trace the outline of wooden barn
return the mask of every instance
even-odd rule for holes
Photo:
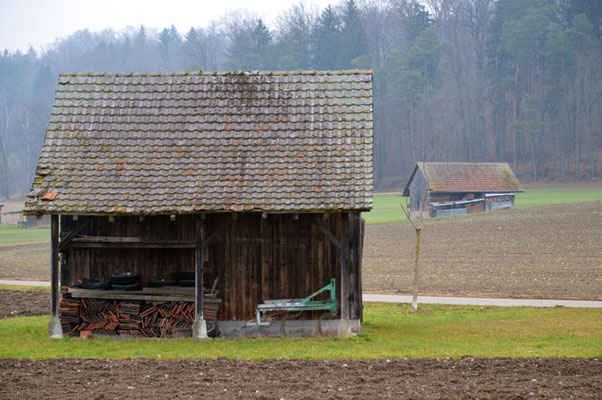
[[[419,162],[415,167],[410,178],[403,191],[403,196],[410,198],[409,207],[413,216],[420,213],[427,189],[424,211],[426,216],[439,216],[454,215],[508,208],[513,208],[515,193],[524,191],[522,187],[508,164],[501,162],[492,163],[484,162]]]
[[[370,71],[301,72],[63,73],[60,77],[48,129],[25,212],[32,215],[51,215],[51,273],[52,299],[49,332],[52,337],[102,335],[178,337],[236,336],[329,335],[347,336],[359,330],[362,317],[361,264],[364,225],[359,213],[371,210],[373,185],[372,78]]]

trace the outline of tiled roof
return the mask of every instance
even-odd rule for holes
[[[492,193],[499,192],[522,192],[523,188],[519,182],[508,164],[503,162],[477,162],[473,163],[467,162],[418,162],[404,192],[405,197],[409,195],[409,185],[418,169],[420,170],[427,179],[431,191],[440,192],[488,192]]]
[[[327,72],[302,71],[298,72],[201,73],[65,73],[60,75],[53,108],[30,197],[24,211],[30,213],[121,214],[186,213],[205,211],[298,211],[363,210],[372,208],[373,173],[372,158],[373,135],[372,104],[372,77],[370,71],[343,71]],[[53,200],[43,200],[44,193],[57,193]]]

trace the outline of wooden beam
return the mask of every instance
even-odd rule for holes
[[[352,244],[352,273],[353,281],[351,285],[353,289],[352,297],[354,310],[353,309],[352,315],[353,319],[361,319],[362,294],[361,293],[361,280],[360,276],[361,272],[360,236],[361,234],[361,215],[358,213],[353,213],[352,216],[353,227]]]
[[[342,234],[341,249],[342,253],[341,260],[341,277],[340,304],[341,320],[349,320],[349,294],[348,296],[349,288],[349,255],[350,229],[349,229],[351,218],[350,219],[351,214],[347,213],[342,213]]]
[[[318,229],[334,244],[337,249],[342,250],[342,247],[341,242],[339,242],[333,234],[329,231],[318,221],[317,216],[314,218],[312,218],[312,223],[317,226]]]
[[[196,241],[170,241],[166,240],[162,241],[150,241],[137,237],[112,237],[90,236],[84,236],[80,237],[74,238],[66,246],[70,248],[196,248]]]
[[[358,253],[359,263],[357,269],[358,273],[357,282],[357,294],[359,297],[360,316],[360,320],[363,324],[363,312],[362,277],[362,270],[363,250],[365,234],[365,219],[361,218],[361,214],[357,214],[360,221],[360,231],[358,247]]]
[[[220,233],[224,231],[225,227],[226,224],[224,222],[220,227],[209,236],[203,243],[205,247],[208,247]]]
[[[127,292],[106,291],[98,290],[90,290],[84,293],[82,292],[72,292],[71,296],[74,298],[90,298],[107,299],[124,300],[147,301],[157,301],[161,302],[176,301],[192,302],[196,300],[194,294],[188,295],[179,295],[175,294],[171,295],[154,295],[150,294],[146,295],[142,294],[131,294]],[[204,303],[221,303],[221,299],[217,298],[204,298]]]
[[[58,246],[58,251],[61,252],[67,247],[72,240],[77,235],[89,224],[90,220],[91,219],[85,218],[83,219],[78,221],[78,222],[77,226],[66,235],[60,242]]]
[[[51,217],[51,318],[58,318],[59,298],[59,244],[59,216],[54,214]]]
[[[109,248],[179,248],[185,248],[194,249],[197,245],[194,243],[177,243],[155,242],[134,242],[130,243],[124,242],[125,243],[97,242],[87,242],[84,241],[80,242],[72,242],[67,248],[90,248],[94,249]]]
[[[59,236],[59,215],[51,215],[51,317],[48,326],[49,337],[59,339],[63,337],[62,327],[61,326],[58,313],[59,305],[59,254],[58,250]]]
[[[204,283],[203,279],[204,267],[203,261],[205,243],[203,242],[205,234],[205,221],[198,216],[195,222],[196,241],[195,254],[195,319],[204,319],[203,310],[203,301]]]

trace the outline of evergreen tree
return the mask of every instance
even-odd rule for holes
[[[246,70],[256,70],[265,69],[269,63],[270,49],[272,41],[272,36],[268,28],[264,25],[262,20],[258,19],[254,27],[247,32],[246,32],[248,43],[247,41],[248,48],[240,51],[244,54],[240,55],[234,65],[236,65],[237,69]]]
[[[161,59],[161,66],[162,70],[169,71],[175,70],[180,63],[180,51],[182,43],[182,40],[173,23],[170,28],[164,28],[159,35],[158,40],[158,45],[159,55]]]
[[[432,25],[433,21],[431,15],[423,4],[415,0],[409,4],[406,18],[406,36],[410,47],[418,37],[422,31]]]
[[[263,23],[262,19],[258,19],[257,24],[251,33],[251,37],[253,44],[253,49],[264,56],[272,42],[272,35],[267,27]]]
[[[340,37],[341,33],[339,20],[329,4],[323,11],[318,19],[312,35],[313,50],[312,55],[312,64],[314,68],[321,70],[332,70],[337,68],[337,61],[339,57],[340,43]]]
[[[354,0],[348,0],[345,4],[343,16],[343,27],[340,36],[340,47],[338,59],[338,68],[351,68],[353,60],[369,53],[367,37],[360,20],[360,14]]]

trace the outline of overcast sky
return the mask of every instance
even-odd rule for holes
[[[141,25],[152,28],[164,28],[173,24],[181,34],[185,34],[191,27],[204,27],[227,12],[243,9],[249,10],[264,18],[269,26],[273,26],[278,15],[283,11],[298,3],[298,0],[143,0],[0,0],[0,51],[7,49],[12,52],[16,50],[27,51],[31,44],[38,50],[52,43],[58,38],[67,36],[78,30],[87,28],[93,31],[100,31],[106,28],[112,28],[118,31],[127,26],[137,27]],[[306,0],[305,5],[316,5],[320,10],[330,3],[337,4],[339,0]]]

